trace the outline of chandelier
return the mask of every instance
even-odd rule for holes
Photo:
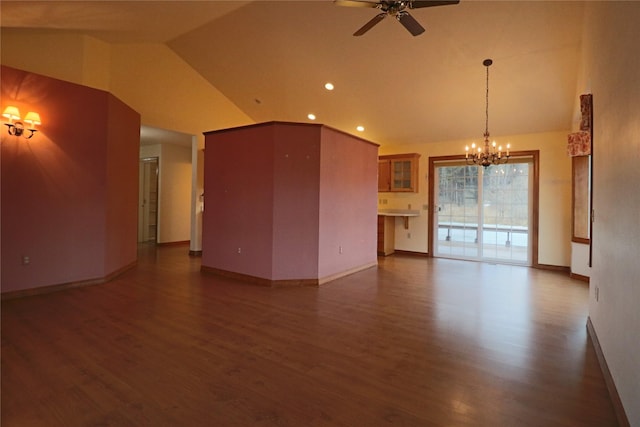
[[[506,152],[503,152],[502,146],[497,146],[495,141],[490,143],[489,139],[488,122],[489,88],[489,67],[494,62],[490,59],[484,59],[483,64],[486,68],[486,97],[485,120],[484,146],[478,146],[474,143],[470,146],[465,146],[465,157],[467,165],[477,165],[486,168],[492,165],[502,164],[507,163],[509,156],[510,144],[506,144]]]

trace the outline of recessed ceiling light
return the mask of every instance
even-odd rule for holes
[[[366,129],[364,127],[360,125],[361,126],[357,126],[356,129],[357,131],[362,132]]]
[[[314,114],[310,113],[307,115],[308,119],[313,120],[317,119],[316,118],[316,116]]]
[[[332,83],[328,82],[323,86],[328,90],[331,91],[334,89],[334,85]]]

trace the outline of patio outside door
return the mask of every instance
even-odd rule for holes
[[[436,163],[435,168],[436,175],[434,237],[434,256],[443,257],[514,264],[531,265],[531,240],[530,236],[532,163],[524,159],[522,161],[486,168],[450,162]]]

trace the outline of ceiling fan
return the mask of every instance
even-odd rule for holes
[[[393,16],[414,36],[421,34],[426,30],[404,9],[411,9],[447,5],[458,4],[460,0],[380,0],[376,1],[366,0],[334,0],[334,3],[340,6],[374,8],[380,9],[382,11],[352,35],[359,36],[363,35],[388,15]]]

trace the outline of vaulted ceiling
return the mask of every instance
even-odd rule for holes
[[[495,1],[461,0],[460,4],[410,10],[411,15],[427,30],[415,38],[392,18],[386,18],[362,37],[351,35],[380,11],[375,9],[338,7],[330,0],[304,1],[7,1],[1,1],[2,27],[23,28],[43,28],[84,33],[112,43],[153,42],[165,43],[256,122],[275,120],[308,122],[307,113],[314,113],[318,122],[355,134],[357,124],[365,127],[362,137],[382,144],[430,142],[481,137],[485,126],[485,58],[492,58],[489,86],[489,127],[493,136],[563,130],[569,130],[574,116],[584,3],[573,1]],[[323,88],[324,82],[332,82],[336,89],[330,92]]]

